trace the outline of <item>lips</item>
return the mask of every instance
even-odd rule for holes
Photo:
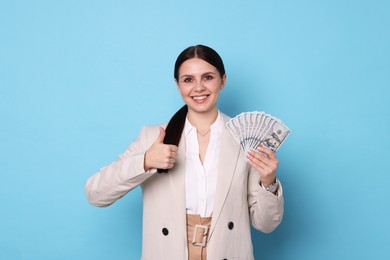
[[[193,96],[192,99],[197,103],[202,103],[206,101],[209,95],[201,95],[199,96]]]
[[[204,95],[200,96],[197,96],[191,97],[195,100],[202,100],[208,97],[206,96],[208,95]]]

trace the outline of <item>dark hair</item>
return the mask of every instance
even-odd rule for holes
[[[182,51],[178,57],[175,63],[174,72],[174,77],[177,81],[180,67],[186,60],[194,58],[198,58],[203,60],[214,66],[218,71],[219,72],[221,77],[225,76],[225,70],[223,62],[221,58],[217,52],[211,48],[207,46],[201,45],[197,45],[195,46],[191,46]]]
[[[214,66],[219,72],[222,78],[225,74],[225,70],[223,62],[220,56],[216,51],[209,47],[202,45],[198,45],[194,46],[190,46],[180,53],[175,63],[174,70],[174,77],[176,81],[178,81],[179,73],[180,66],[186,61],[193,58],[198,58],[203,60]],[[178,110],[170,120],[165,130],[166,134],[164,140],[164,144],[170,144],[178,146],[180,141],[186,118],[188,110],[187,104],[185,105],[179,110]],[[158,169],[158,173],[167,172],[169,170],[164,169]]]

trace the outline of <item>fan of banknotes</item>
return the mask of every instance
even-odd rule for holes
[[[253,111],[255,112],[248,112],[242,113],[229,120],[226,125],[236,140],[240,145],[242,150],[246,153],[250,150],[256,150],[260,144],[270,149],[275,152],[277,151],[290,133],[290,129],[279,119],[263,112]]]

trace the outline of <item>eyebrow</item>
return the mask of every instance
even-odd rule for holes
[[[181,78],[179,79],[187,77],[192,77],[195,75],[189,74],[185,74],[179,77]],[[211,71],[210,72],[206,72],[201,75],[202,77],[209,74],[215,75],[217,74]]]

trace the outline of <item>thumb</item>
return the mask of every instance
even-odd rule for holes
[[[165,137],[165,132],[164,128],[160,127],[159,129],[160,131],[159,135],[156,141],[156,143],[163,143],[163,141]]]

